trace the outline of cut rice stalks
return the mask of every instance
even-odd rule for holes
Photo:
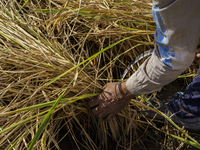
[[[117,81],[121,76],[127,65],[137,56],[147,50],[154,48],[153,35],[155,28],[155,24],[152,18],[151,11],[152,6],[151,1],[116,1],[96,0],[90,1],[86,0],[78,1],[53,0],[49,1],[27,0],[16,0],[12,1],[2,0],[0,4],[0,99],[0,149],[14,149],[18,150],[27,149],[63,149],[63,144],[70,149],[130,149],[135,145],[141,148],[146,148],[143,139],[147,137],[154,143],[159,143],[148,131],[150,124],[141,120],[136,111],[129,106],[120,112],[112,121],[105,123],[93,116],[87,106],[88,100],[97,95],[102,91],[102,87],[106,82]],[[140,66],[141,61],[129,72],[129,76]]]

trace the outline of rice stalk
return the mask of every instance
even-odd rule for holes
[[[138,145],[138,147],[145,147],[143,140],[149,136],[153,143],[158,141],[149,133],[151,129],[149,123],[140,119],[140,117],[131,106],[133,103],[131,102],[129,107],[120,112],[111,122],[105,123],[101,120],[94,117],[90,112],[87,106],[88,100],[102,91],[102,87],[106,82],[119,80],[126,66],[137,56],[147,50],[152,48],[154,44],[153,35],[155,28],[155,24],[152,18],[150,1],[103,1],[95,0],[91,1],[81,0],[70,1],[60,0],[43,1],[33,0],[10,1],[2,0],[0,4],[0,99],[0,147],[3,149],[27,149],[30,145],[35,149],[62,149],[63,140],[72,141],[66,143],[74,149],[110,149],[113,145],[120,149],[129,149],[134,145]],[[138,68],[142,61],[134,66],[133,70],[129,72],[128,77]],[[41,129],[41,123],[49,111],[49,115],[44,125]],[[35,144],[31,143],[37,135],[39,140],[35,140]],[[185,135],[179,135],[180,139]],[[137,97],[138,101],[143,98]],[[112,142],[116,144],[108,145]],[[54,110],[51,109],[54,104]]]

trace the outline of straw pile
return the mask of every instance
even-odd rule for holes
[[[141,147],[146,147],[142,142],[142,137],[148,137],[153,142],[158,141],[150,136],[147,130],[149,126],[143,121],[139,120],[136,111],[129,106],[108,123],[105,123],[95,118],[90,112],[87,106],[88,100],[102,91],[102,86],[109,81],[115,81],[119,79],[127,65],[137,56],[153,46],[153,34],[155,29],[155,25],[151,13],[151,1],[128,1],[84,0],[80,1],[76,0],[71,1],[61,0],[42,1],[36,0],[16,0],[12,1],[2,0],[0,3],[0,99],[0,145],[1,149],[8,149],[12,147],[16,150],[27,149],[37,132],[42,121],[57,99],[64,93],[61,101],[56,107],[33,148],[36,149],[62,149],[62,139],[64,139],[65,147],[70,149],[111,149],[110,143],[115,143],[114,148],[121,149],[131,148],[136,143]],[[142,134],[135,132],[140,128]]]

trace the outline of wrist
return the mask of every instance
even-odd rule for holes
[[[122,82],[122,89],[124,93],[127,97],[134,98],[136,96],[131,93],[129,91],[126,86],[126,81],[124,82]]]

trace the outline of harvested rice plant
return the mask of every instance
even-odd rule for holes
[[[156,92],[149,95],[139,96],[132,100],[131,103],[109,122],[105,123],[93,115],[87,105],[88,101],[99,94],[107,82],[119,81],[128,64],[139,55],[148,50],[154,48],[154,39],[153,35],[156,28],[151,12],[152,5],[151,0],[40,0],[1,0],[0,3],[0,150],[10,150],[32,150],[63,150],[67,149],[74,150],[129,150],[152,149],[156,150],[181,149],[199,149],[200,145],[196,139],[200,137],[198,134],[188,132],[188,131],[175,125],[170,119],[166,117],[166,122],[156,122],[151,119],[147,119],[136,111],[133,106],[141,107],[159,112],[156,108],[149,107],[141,103],[141,101],[147,101],[152,98],[156,99],[160,96]],[[194,64],[177,82],[181,83],[181,87],[187,85],[197,72]],[[127,78],[136,71],[145,58],[134,65],[126,77]],[[169,96],[170,89],[166,88]],[[165,97],[161,100],[168,100]]]

